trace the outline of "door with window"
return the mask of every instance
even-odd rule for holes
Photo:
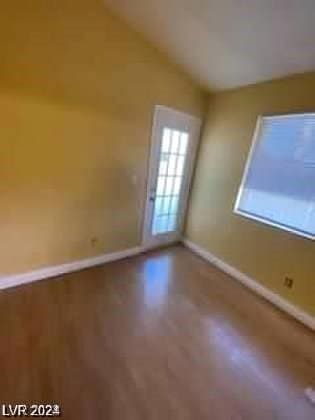
[[[143,241],[145,246],[157,246],[177,241],[180,238],[183,226],[193,168],[200,134],[201,121],[197,118],[190,115],[161,106],[157,106],[155,110],[152,134],[149,174],[144,224]]]

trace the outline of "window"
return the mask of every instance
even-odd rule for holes
[[[239,192],[235,207],[235,212],[246,217],[277,227],[314,240],[315,236],[315,114],[298,114],[281,116],[259,117],[254,140]]]

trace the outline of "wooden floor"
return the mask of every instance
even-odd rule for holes
[[[178,246],[80,272],[0,292],[1,341],[0,346],[0,403],[57,403],[61,406],[62,418],[80,420],[226,420],[315,419],[315,408],[303,397],[304,388],[315,383],[315,338],[313,333],[249,291],[237,282],[200,259],[185,248]]]

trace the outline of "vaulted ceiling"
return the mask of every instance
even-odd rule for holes
[[[315,0],[104,0],[107,5],[170,57],[203,86],[209,89],[219,90],[237,87],[302,72],[315,70]]]

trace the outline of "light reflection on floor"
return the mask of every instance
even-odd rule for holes
[[[237,368],[237,370],[244,373],[248,376],[256,379],[267,388],[278,394],[281,389],[281,393],[283,396],[284,387],[287,388],[285,381],[281,379],[281,374],[277,375],[273,368],[268,365],[267,361],[257,352],[257,349],[251,349],[249,343],[246,342],[246,338],[240,335],[237,330],[223,320],[217,319],[208,319],[205,323],[211,347],[216,347],[221,357],[224,355],[225,360],[227,361],[231,368]]]
[[[169,292],[169,284],[171,276],[172,266],[172,259],[168,256],[163,256],[155,259],[153,258],[145,262],[143,269],[143,278],[144,298],[144,302],[147,306],[152,307],[156,307],[161,305],[165,303],[167,299]]]

